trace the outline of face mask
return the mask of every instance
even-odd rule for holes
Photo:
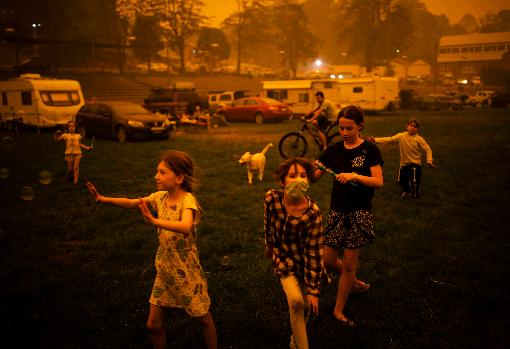
[[[299,199],[303,197],[307,191],[309,187],[308,181],[306,179],[302,178],[298,178],[293,182],[291,183],[286,185],[284,189],[285,193],[289,195],[291,198],[295,199]]]

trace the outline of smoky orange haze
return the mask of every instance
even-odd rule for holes
[[[488,12],[497,12],[502,9],[510,9],[510,0],[422,0],[426,5],[430,12],[437,15],[444,14],[449,18],[452,24],[459,22],[462,17],[466,14],[471,14],[478,19],[483,16]],[[237,10],[237,0],[204,0],[204,15],[211,17],[208,24],[218,27],[224,19]]]

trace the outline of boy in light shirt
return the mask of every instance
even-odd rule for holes
[[[421,177],[421,169],[422,157],[425,152],[426,156],[426,162],[431,167],[436,167],[433,161],[432,150],[423,137],[418,134],[420,127],[419,121],[415,118],[411,118],[407,124],[405,132],[402,132],[390,137],[370,137],[368,140],[376,143],[383,144],[387,143],[398,142],[400,153],[400,167],[397,181],[403,190],[401,197],[411,194],[413,198],[419,198],[419,192]]]

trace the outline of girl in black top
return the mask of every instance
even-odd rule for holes
[[[325,264],[327,269],[340,274],[336,303],[333,315],[340,321],[349,326],[355,326],[354,322],[348,319],[343,313],[345,304],[350,292],[362,292],[367,291],[370,285],[356,279],[356,272],[360,248],[369,244],[374,240],[374,232],[371,202],[376,188],[382,187],[383,183],[382,167],[383,161],[379,150],[375,144],[363,140],[360,136],[360,132],[363,128],[364,119],[362,111],[357,106],[347,106],[339,112],[337,120],[343,141],[335,144],[330,147],[320,156],[319,161],[326,167],[337,173],[332,191],[330,209],[326,229],[324,233],[324,244]],[[324,170],[316,170],[315,179],[321,178]],[[344,248],[343,260],[338,259],[339,248]]]

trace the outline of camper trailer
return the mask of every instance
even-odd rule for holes
[[[337,104],[338,108],[353,104],[358,106],[367,111],[376,111],[391,110],[398,105],[399,92],[398,79],[396,78],[372,76],[372,77],[334,79],[298,80],[263,81],[263,92],[266,97],[273,98],[290,105],[295,114],[304,114],[316,108],[315,92],[322,91],[327,99]]]
[[[45,127],[51,127],[65,125],[68,121],[73,120],[76,113],[84,103],[84,99],[79,82],[72,80],[64,80],[44,78],[37,74],[24,74],[17,78],[5,81],[0,81],[0,124],[5,125],[15,122],[30,126]]]

